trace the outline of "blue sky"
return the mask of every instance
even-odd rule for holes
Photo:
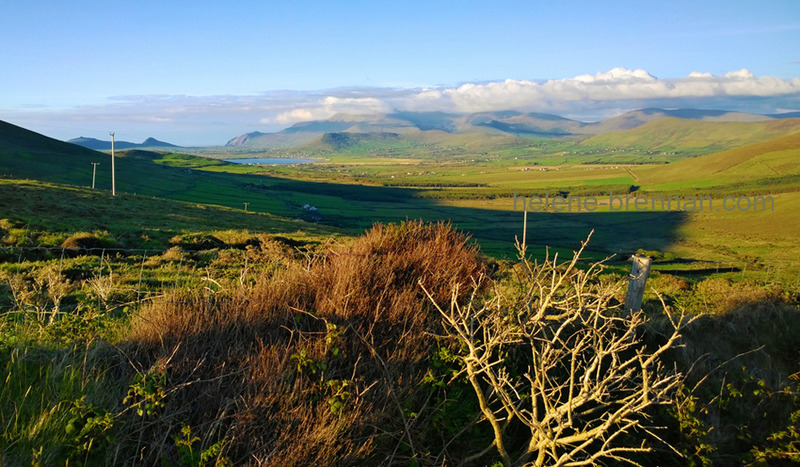
[[[389,111],[393,109],[462,111],[495,110],[509,106],[532,111],[548,111],[576,118],[597,119],[643,105],[717,107],[764,112],[800,110],[800,1],[735,1],[598,1],[392,2],[144,1],[129,2],[8,0],[0,8],[0,119],[61,139],[83,136],[102,137],[112,130],[125,139],[137,141],[150,136],[183,145],[220,144],[246,131],[273,131],[305,118],[325,118],[337,112]]]

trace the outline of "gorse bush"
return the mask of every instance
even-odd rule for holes
[[[369,340],[369,344],[377,350],[383,358],[392,357],[392,352],[399,351],[403,359],[415,361],[425,358],[429,351],[430,340],[424,335],[435,315],[425,312],[429,306],[418,283],[426,284],[433,292],[434,299],[441,303],[449,303],[451,291],[460,285],[460,290],[465,290],[471,279],[483,271],[483,265],[476,259],[474,247],[466,247],[466,237],[455,232],[446,224],[427,225],[417,222],[408,222],[398,225],[377,225],[351,245],[333,247],[329,253],[311,268],[312,279],[315,285],[314,311],[329,320],[353,320],[355,332]]]
[[[96,254],[99,255],[104,248],[112,248],[116,246],[116,244],[109,236],[107,232],[95,233],[79,232],[67,237],[60,245],[61,248],[72,251],[77,250],[96,250]]]
[[[302,263],[290,262],[246,287],[240,286],[214,293],[207,291],[177,292],[144,308],[133,320],[129,338],[122,346],[142,376],[155,369],[167,379],[157,417],[129,417],[124,444],[135,445],[137,439],[159,440],[138,447],[131,459],[148,463],[165,456],[177,463],[179,454],[169,441],[185,425],[191,426],[200,450],[219,445],[217,460],[228,459],[235,463],[264,463],[274,465],[357,464],[393,458],[422,461],[429,455],[425,445],[425,418],[419,416],[429,394],[418,394],[435,347],[436,315],[418,284],[422,282],[436,299],[449,302],[453,288],[467,289],[466,284],[486,269],[466,237],[445,224],[406,222],[399,225],[377,226],[350,244],[331,244]]]

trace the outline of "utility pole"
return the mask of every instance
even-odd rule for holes
[[[110,132],[111,140],[111,151],[112,185],[112,196],[115,196],[115,181],[114,150],[114,132]]]
[[[99,162],[91,162],[92,166],[93,165],[92,184],[91,188],[94,189],[95,189],[95,182],[96,168],[98,164],[99,166]]]

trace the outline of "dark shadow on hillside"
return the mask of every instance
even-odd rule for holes
[[[239,176],[235,181],[251,201],[253,210],[263,209],[273,213],[360,233],[376,222],[398,222],[406,219],[451,220],[458,228],[468,231],[492,254],[514,256],[514,236],[522,236],[523,216],[522,211],[480,209],[444,205],[440,200],[417,197],[418,189],[343,184],[282,179],[260,176]],[[684,223],[687,213],[674,211],[659,212],[593,212],[571,213],[529,213],[527,243],[534,247],[552,246],[573,250],[594,229],[590,249],[598,252],[630,254],[639,249],[662,250],[674,242],[677,229]],[[231,175],[201,174],[196,177],[227,178]],[[277,210],[266,205],[281,200]],[[509,208],[513,207],[513,199],[507,199]],[[236,207],[237,201],[231,201],[231,206]]]
[[[165,197],[189,202],[226,206],[244,212],[245,202],[249,212],[267,213],[307,221],[296,225],[310,229],[327,226],[359,234],[376,222],[395,222],[407,219],[450,220],[459,228],[469,232],[480,242],[487,254],[514,257],[514,238],[522,235],[523,212],[447,206],[437,200],[420,197],[418,189],[309,181],[267,176],[224,173],[165,166],[150,158],[130,156],[116,159],[116,190],[120,193]],[[675,241],[677,229],[686,221],[686,212],[529,213],[527,243],[536,251],[546,246],[571,250],[577,248],[591,230],[595,231],[589,249],[599,253],[632,253],[638,249],[663,250]],[[98,156],[110,159],[110,155],[74,153],[65,161],[63,155],[56,154],[21,157],[2,156],[0,160],[13,177],[67,183],[87,187],[91,185],[91,163]],[[183,225],[202,224],[209,214],[187,208],[180,212],[148,212],[141,224],[157,224],[160,230],[176,221]],[[259,228],[234,212],[228,211],[215,222],[213,228]],[[96,185],[98,190],[110,190],[110,160],[104,160],[98,167]],[[81,213],[78,209],[73,216],[83,217],[82,224],[91,224],[92,212]],[[108,219],[113,206],[104,206],[102,218]],[[113,226],[99,225],[95,227],[113,230]],[[513,208],[513,199],[507,199],[509,209]],[[276,223],[289,224],[285,220],[275,219]]]

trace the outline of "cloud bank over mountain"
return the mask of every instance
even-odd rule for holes
[[[548,81],[541,83],[531,81],[509,80],[481,85],[465,84],[453,89],[446,89],[439,92],[439,98],[432,101],[450,101],[456,110],[464,112],[486,111],[512,107],[535,108],[543,109],[547,106],[556,106],[561,103],[592,101],[636,100],[752,96],[776,96],[800,92],[800,79],[784,80],[771,77],[756,77],[746,69],[728,73],[722,76],[714,76],[709,73],[694,72],[682,79],[660,80],[641,69],[633,70],[615,68],[607,72]],[[426,102],[431,103],[429,96],[425,96]]]
[[[683,99],[717,99],[747,97],[775,97],[800,93],[800,78],[785,80],[773,77],[757,77],[745,69],[718,76],[707,73],[694,72],[682,79],[659,79],[640,69],[615,68],[610,71],[542,82],[510,79],[482,84],[466,83],[457,87],[425,89],[399,98],[384,97],[384,102],[399,110],[473,112],[505,110],[544,111],[579,111],[582,106],[603,107],[603,103],[660,100],[674,100],[677,107]],[[302,117],[309,115],[330,117],[336,113],[357,113],[362,110],[366,113],[379,106],[376,98],[363,99],[364,108],[359,109],[362,99],[352,99],[339,103],[331,95],[319,106],[294,109],[291,113],[281,115],[280,123],[303,121]],[[301,118],[292,119],[293,115]]]
[[[373,87],[343,88],[314,91],[270,91],[255,95],[225,96],[152,95],[111,97],[106,104],[57,109],[34,109],[27,111],[11,111],[9,119],[36,128],[39,122],[45,134],[54,134],[47,127],[47,120],[59,121],[61,126],[83,128],[89,125],[105,128],[130,128],[131,132],[152,135],[184,145],[222,144],[232,135],[251,130],[272,131],[303,121],[327,119],[339,113],[356,114],[386,113],[392,111],[439,111],[468,113],[485,111],[512,110],[553,113],[585,121],[597,120],[642,107],[676,108],[681,107],[710,108],[760,113],[800,110],[800,78],[785,79],[768,76],[757,76],[745,69],[718,75],[695,71],[682,78],[658,78],[641,69],[614,68],[609,71],[551,80],[507,80],[413,89]]]
[[[375,97],[345,97],[327,96],[322,100],[321,105],[315,107],[294,109],[280,114],[274,118],[269,117],[262,119],[262,123],[269,124],[275,122],[282,124],[290,124],[302,121],[325,120],[339,113],[356,114],[371,114],[386,113],[392,110],[390,106],[379,98]]]

